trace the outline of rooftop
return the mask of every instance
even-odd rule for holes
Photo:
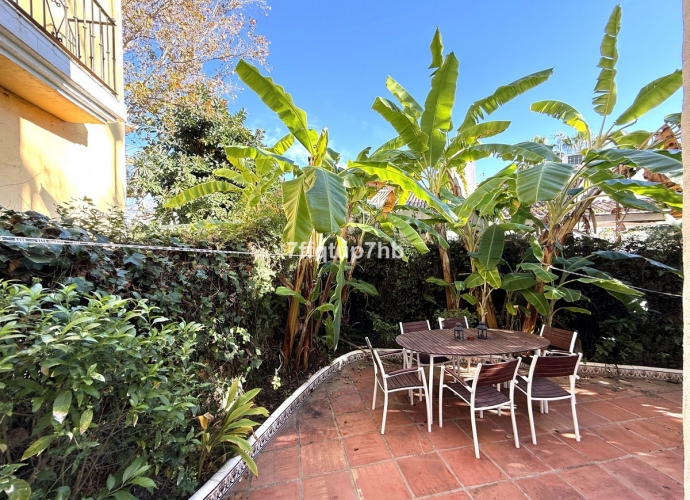
[[[500,418],[493,410],[477,420],[481,460],[473,455],[469,408],[451,395],[444,397],[444,427],[438,428],[436,408],[431,433],[426,432],[424,403],[410,407],[406,393],[401,392],[391,397],[385,436],[379,433],[382,414],[382,397],[380,392],[376,411],[370,410],[374,378],[371,363],[353,363],[324,383],[290,419],[257,458],[260,477],[246,477],[234,486],[225,499],[305,499],[392,499],[430,498],[446,500],[504,498],[561,499],[598,499],[683,498],[682,387],[678,384],[655,381],[582,377],[578,384],[578,417],[583,438],[576,443],[568,403],[550,404],[548,414],[535,413],[538,445],[531,444],[525,397],[517,394],[517,418],[521,447],[517,450],[512,442],[510,416],[505,410]]]

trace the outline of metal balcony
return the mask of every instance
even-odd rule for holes
[[[63,48],[80,64],[114,93],[118,91],[116,87],[116,22],[101,6],[96,0],[6,0],[35,25],[39,29]]]

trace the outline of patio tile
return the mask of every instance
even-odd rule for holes
[[[485,457],[481,459],[476,459],[473,448],[463,448],[461,449],[439,452],[452,471],[464,486],[473,486],[498,481],[506,478],[505,474],[494,465],[494,463]]]
[[[340,440],[330,440],[301,446],[302,477],[314,476],[346,468],[346,463]]]
[[[325,416],[332,416],[330,399],[328,397],[325,391],[318,393],[314,393],[303,405],[299,410],[299,420],[301,421],[303,416],[307,416],[310,418],[319,418]]]
[[[683,459],[678,459],[677,453],[670,451],[663,451],[645,455],[647,454],[642,454],[637,457],[639,459],[678,482],[683,484],[684,478]]]
[[[349,500],[357,500],[357,496],[354,489],[349,471],[343,471],[309,478],[304,480],[302,484],[303,496],[303,500],[322,500],[326,499]]]
[[[438,425],[432,425],[432,432],[425,434],[427,438],[437,450],[456,448],[468,446],[472,445],[473,441],[454,421],[444,421],[443,427],[439,427]]]
[[[577,442],[574,434],[570,435],[560,435],[559,438],[579,452],[588,457],[590,460],[597,461],[607,460],[624,456],[625,452],[607,442],[599,436],[586,431],[581,431],[581,441]]]
[[[351,467],[369,464],[386,460],[392,457],[380,433],[376,431],[367,434],[350,437],[343,440],[346,456]]]
[[[578,404],[576,408],[578,423],[581,428],[586,428],[595,426],[599,425],[603,425],[613,422],[599,414],[592,411],[583,405]],[[571,411],[567,415],[572,415]],[[573,425],[571,423],[571,428]],[[567,407],[570,409],[570,406]],[[572,420],[572,416],[570,417]]]
[[[449,491],[459,488],[460,484],[453,476],[436,452],[397,460],[399,466],[408,484],[415,496],[422,496]]]
[[[330,398],[331,402],[331,406],[335,414],[339,414],[348,412],[361,411],[367,409],[358,391],[353,394],[335,395]]]
[[[669,401],[659,397],[652,398],[650,397],[638,396],[640,397],[620,398],[612,401],[613,404],[637,415],[641,417],[655,417],[665,415],[671,408]]]
[[[280,448],[270,451],[265,451],[260,454],[256,461],[259,472],[258,477],[254,477],[251,484],[252,488],[299,479],[299,452],[297,447]]]
[[[420,454],[432,451],[433,448],[427,437],[434,433],[429,434],[425,425],[423,428],[417,425],[409,425],[407,426],[395,427],[388,429],[383,437],[390,449],[394,457],[401,457]]]
[[[561,472],[560,476],[582,494],[590,500],[633,500],[642,498],[613,477],[600,467],[596,465],[590,465]]]
[[[300,442],[302,445],[339,438],[338,433],[333,417],[330,415],[317,418],[311,418],[301,415],[299,422],[299,430]]]
[[[494,484],[475,488],[469,490],[474,500],[502,500],[507,499],[516,500],[524,498],[528,498],[511,482],[503,482]]]
[[[619,480],[641,495],[649,498],[674,499],[683,498],[683,486],[677,482],[636,458],[626,458],[607,463],[601,466]]]
[[[677,430],[665,425],[664,419],[647,419],[624,423],[625,427],[631,430],[657,444],[665,448],[675,447],[683,444],[683,435]]]
[[[512,477],[519,477],[530,474],[535,474],[543,472],[547,472],[552,469],[524,447],[518,449],[513,446],[506,446],[506,443],[495,443],[483,446],[480,443],[480,454],[484,454],[491,458],[505,473]]]
[[[638,416],[622,408],[615,405],[615,400],[611,401],[601,401],[597,402],[583,403],[582,407],[609,420],[609,421],[618,422],[630,420],[638,418]]]
[[[591,429],[595,432],[607,442],[614,445],[628,453],[647,453],[658,450],[661,447],[627,428],[625,424],[618,423],[604,426],[599,426]]]
[[[389,405],[389,406],[386,418],[386,430],[393,427],[408,425],[413,422],[407,409],[404,405]],[[380,430],[382,422],[383,412],[382,404],[375,410],[371,412],[373,418],[377,428]]]
[[[297,446],[299,440],[298,437],[298,432],[296,424],[297,420],[295,415],[293,415],[278,433],[272,437],[268,445],[266,446],[265,450],[273,450],[279,448],[293,446]]]
[[[344,437],[376,431],[377,427],[369,411],[367,410],[357,412],[337,413],[335,417],[341,436]]]
[[[358,493],[363,500],[403,500],[412,498],[410,493],[395,463],[391,461],[355,468],[352,471]]]
[[[459,491],[460,492],[456,492],[438,496],[434,496],[432,500],[470,500],[470,498],[465,492]]]
[[[551,500],[555,499],[564,500],[573,500],[585,498],[556,474],[552,473],[516,481],[516,484],[533,500]]]
[[[283,483],[250,491],[249,496],[249,500],[264,500],[268,499],[275,500],[294,500],[299,498],[299,487],[298,482]]]
[[[506,434],[512,436],[513,431],[510,413],[504,411],[500,417],[496,414],[492,414],[488,418],[505,431]],[[516,416],[516,422],[520,439],[525,439],[529,438],[531,441],[531,433],[529,421],[529,417],[527,415],[518,413]],[[537,435],[545,433],[545,430],[535,425],[535,430]]]
[[[538,444],[533,446],[531,439],[523,441],[521,445],[529,449],[530,451],[553,469],[561,469],[581,465],[588,463],[590,459],[567,444],[557,436],[553,435],[538,436]]]

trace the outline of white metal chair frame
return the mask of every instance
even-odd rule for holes
[[[431,432],[431,408],[424,370],[421,366],[414,368],[409,367],[387,373],[386,372],[378,352],[373,348],[368,337],[364,338],[371,353],[374,364],[375,376],[375,380],[372,405],[372,410],[375,410],[377,395],[377,387],[380,387],[384,394],[384,402],[383,415],[381,429],[381,434],[384,434],[388,407],[388,393],[406,390],[410,391],[410,399],[411,405],[414,405],[414,398],[412,394],[412,389],[419,389],[424,392],[427,411],[428,432]],[[419,384],[411,385],[408,376],[404,381],[397,378],[409,374],[416,374]],[[400,382],[401,387],[389,387],[389,381]]]
[[[572,332],[572,336],[569,347],[568,353],[574,354],[575,345],[577,339],[578,333],[576,330]],[[559,350],[550,350],[548,349],[542,350],[541,355],[565,354],[564,352]],[[546,325],[542,325],[540,332],[540,336],[543,338]]]
[[[521,359],[519,356],[516,360],[512,360],[505,363],[501,363],[485,365],[479,364],[471,384],[467,384],[463,378],[451,369],[447,370],[443,365],[441,369],[441,376],[439,384],[439,427],[443,426],[442,414],[443,402],[443,391],[446,387],[470,405],[471,420],[475,453],[476,458],[480,459],[475,412],[479,410],[482,419],[484,410],[498,409],[500,416],[500,411],[502,407],[508,406],[510,409],[514,438],[515,447],[520,448],[518,433],[515,416],[514,391],[516,378]],[[479,385],[483,366],[492,366],[505,365],[510,363],[515,363],[515,368],[512,377],[509,382],[509,392],[508,401],[504,401],[497,404],[491,404],[484,406],[476,406],[475,399],[479,388],[491,386],[485,385]],[[453,387],[446,384],[444,375],[447,371],[458,383],[463,385],[470,394],[469,402],[466,398],[466,396],[456,391]],[[497,387],[496,391],[501,392]]]
[[[580,442],[580,437],[576,406],[576,399],[575,386],[577,374],[582,356],[582,352],[576,355],[574,354],[557,356],[560,358],[577,356],[577,360],[572,374],[568,374],[570,385],[570,391],[563,389],[564,395],[551,397],[534,397],[532,393],[535,380],[539,378],[548,379],[547,377],[535,377],[535,371],[544,358],[543,356],[537,356],[533,357],[528,377],[520,376],[526,383],[526,388],[524,389],[517,384],[516,385],[519,390],[527,396],[527,402],[532,440],[533,444],[537,444],[532,403],[532,401],[539,401],[541,405],[541,413],[548,413],[548,401],[552,401],[570,399],[576,441]],[[553,375],[557,377],[562,375]],[[555,385],[555,383],[548,381]]]

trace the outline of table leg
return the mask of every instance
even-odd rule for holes
[[[429,416],[430,421],[429,424],[433,423],[433,388],[434,366],[434,356],[430,355],[429,387],[428,395],[429,401],[429,406],[432,410]]]

